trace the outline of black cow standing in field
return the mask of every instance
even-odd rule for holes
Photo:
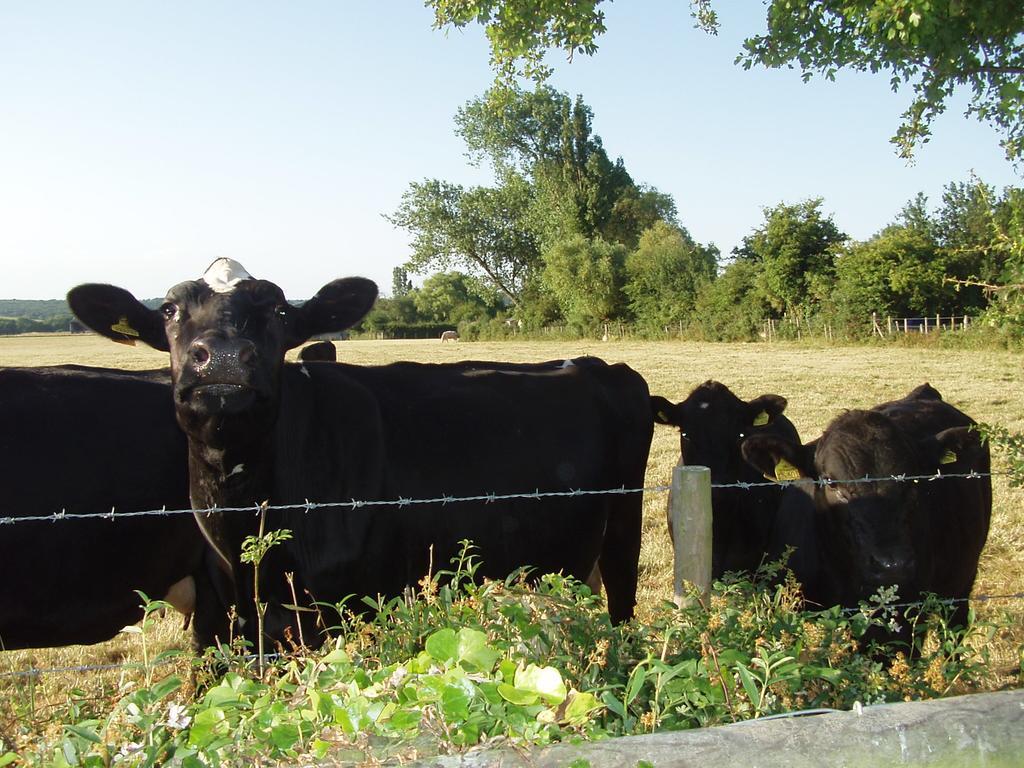
[[[376,367],[332,365],[283,366],[284,353],[315,334],[339,331],[358,321],[375,302],[376,285],[360,277],[332,281],[299,308],[287,303],[278,285],[250,277],[235,261],[218,259],[200,280],[173,287],[160,310],[148,310],[125,290],[105,285],[82,285],[69,292],[69,304],[81,321],[114,340],[138,339],[170,353],[176,416],[188,437],[191,503],[196,508],[299,504],[312,501],[387,500],[520,492],[642,487],[652,431],[647,383],[627,366],[592,363],[542,371],[506,371],[408,363]],[[351,595],[397,594],[427,573],[432,552],[435,567],[446,565],[465,538],[479,546],[482,576],[501,576],[527,564],[542,572],[561,571],[584,579],[599,561],[613,621],[629,619],[634,609],[641,527],[642,497],[635,493],[444,504],[267,511],[268,529],[289,528],[295,537],[269,551],[260,569],[260,599],[270,601],[264,631],[274,641],[296,636],[296,614],[282,605],[293,601],[283,573],[295,572],[297,594],[332,603]],[[241,541],[258,530],[253,514],[222,512],[196,515],[232,574],[238,609],[250,639],[255,629],[251,578],[240,562]]]
[[[0,649],[92,643],[108,639],[143,616],[136,588],[154,599],[167,599],[186,615],[192,612],[196,599],[212,598],[204,562],[205,545],[191,515],[154,516],[117,518],[119,512],[188,508],[187,445],[174,420],[169,371],[133,372],[75,366],[0,369],[0,516],[15,520],[0,526],[0,579],[4,596],[0,603]],[[212,638],[217,613],[204,609],[203,618],[192,626],[199,644]],[[58,514],[62,512],[107,516],[54,522],[18,522],[19,518]]]
[[[855,606],[884,587],[898,585],[900,598],[914,601],[922,591],[960,600],[952,620],[963,625],[967,616],[967,604],[989,527],[992,500],[989,449],[971,428],[976,422],[942,399],[937,391],[926,383],[904,397],[866,410],[851,410],[834,419],[819,439],[807,445],[775,436],[751,436],[742,443],[743,455],[767,477],[785,479],[808,478],[827,482],[791,485],[785,491],[773,540],[776,554],[790,544],[798,547],[790,562],[810,601],[823,605]],[[872,482],[845,482],[862,478],[933,475],[938,472],[954,475],[979,472],[980,478],[950,478],[925,482],[883,480]]]
[[[784,397],[774,394],[763,394],[749,401],[740,400],[727,386],[716,381],[707,381],[695,388],[684,401],[674,404],[659,395],[650,397],[654,422],[678,427],[680,434],[680,465],[705,466],[710,469],[712,485],[730,485],[743,482],[760,484],[752,488],[712,488],[712,578],[718,578],[728,571],[755,571],[764,559],[782,492],[782,487],[763,485],[761,474],[744,460],[741,450],[743,438],[753,435],[774,435],[799,444],[799,436],[795,427],[783,413],[788,402]],[[670,513],[672,501],[671,492],[666,507],[669,535],[675,540]]]

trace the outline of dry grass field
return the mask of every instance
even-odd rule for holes
[[[431,341],[350,341],[338,343],[339,359],[347,363],[368,364],[405,360],[440,362],[468,359],[524,362],[595,354],[611,362],[625,362],[645,376],[652,391],[676,401],[684,398],[694,386],[710,378],[722,381],[745,400],[769,391],[789,399],[787,414],[808,441],[843,409],[869,406],[898,397],[927,380],[949,401],[976,419],[1024,432],[1024,380],[1021,355],[1009,352],[945,350],[932,347],[874,347],[654,342],[545,341],[443,344]],[[165,355],[141,346],[131,348],[85,336],[0,337],[0,366],[72,363],[139,369],[165,366]],[[1003,594],[1024,591],[1024,490],[1009,489],[1005,476],[994,479],[995,503],[991,529],[974,594]],[[645,499],[644,543],[641,566],[640,613],[673,594],[671,552],[664,527],[664,493],[649,493]],[[107,663],[140,659],[138,637],[126,636],[92,647],[0,653],[0,673],[24,668]],[[647,486],[667,484],[679,453],[676,430],[657,426],[648,465]],[[87,675],[53,676],[36,681],[31,694],[41,702],[72,687],[88,688]],[[156,634],[160,646],[188,644],[178,619],[167,618]],[[1024,601],[979,604],[979,615],[1011,609],[1023,625]],[[1009,665],[1023,632],[998,652],[997,663]],[[25,700],[27,682],[7,677],[0,685]],[[116,673],[106,684],[120,684],[124,673]],[[999,456],[994,457],[996,471],[1005,467]],[[45,543],[40,543],[39,557],[45,557]]]

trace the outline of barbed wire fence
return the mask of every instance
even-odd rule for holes
[[[379,507],[400,507],[439,504],[443,505],[472,502],[490,503],[513,500],[542,500],[548,498],[556,498],[653,493],[663,493],[672,490],[673,485],[655,485],[628,489],[624,487],[594,490],[572,489],[565,491],[541,491],[506,493],[488,493],[464,496],[446,495],[422,498],[401,497],[393,499],[319,502],[308,501],[278,505],[253,505],[241,507],[224,507],[169,509],[165,508],[119,512],[112,508],[109,512],[70,513],[63,510],[45,515],[0,516],[0,526],[31,522],[57,522],[69,520],[117,520],[153,516],[167,516],[183,514],[233,513],[298,510],[309,512],[321,509],[342,508],[357,509]],[[762,487],[786,487],[804,485],[844,485],[887,482],[929,482],[947,479],[982,479],[1011,474],[1007,472],[936,473],[923,475],[895,475],[855,478],[846,480],[805,478],[756,482],[712,483],[709,488],[746,490]]]
[[[402,497],[391,499],[351,499],[347,501],[313,502],[273,505],[263,504],[240,507],[213,507],[202,509],[159,509],[81,513],[58,512],[42,515],[0,516],[0,527],[29,523],[99,520],[112,521],[145,517],[231,513],[259,514],[270,510],[311,512],[333,509],[355,510],[382,507],[406,508],[421,505],[476,503],[589,497],[593,496],[670,493],[670,511],[675,532],[674,573],[676,603],[681,606],[687,603],[685,584],[690,584],[706,594],[711,584],[711,490],[733,489],[746,491],[763,487],[828,486],[896,482],[929,483],[952,479],[979,480],[1012,475],[1009,471],[948,473],[937,471],[933,474],[915,475],[904,474],[839,480],[832,478],[806,478],[752,482],[712,483],[707,467],[676,465],[671,484],[627,488],[623,487],[593,490],[579,489],[506,493],[488,493],[462,496],[446,495],[422,498]],[[173,663],[176,659],[168,658],[155,663],[129,662],[28,668],[0,673],[0,680],[35,678],[48,674],[97,672],[125,669],[151,669]],[[1024,600],[1024,592],[1003,594],[981,594],[966,598],[939,598],[939,604]],[[923,601],[883,604],[888,608],[899,609],[923,606]],[[847,608],[844,613],[857,614],[862,608]]]

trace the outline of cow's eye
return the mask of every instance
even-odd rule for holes
[[[166,302],[158,309],[166,320],[172,320],[176,318],[178,314],[178,307],[174,303]]]
[[[274,306],[273,313],[282,317],[287,316],[289,308],[289,304],[283,303]]]
[[[849,502],[850,498],[848,491],[844,489],[839,485],[830,477],[822,477],[825,484],[826,494],[833,498],[838,503],[845,504]]]

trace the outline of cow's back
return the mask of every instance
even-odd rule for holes
[[[482,564],[479,575],[501,576],[522,565],[587,577],[598,557],[606,580],[634,581],[640,534],[641,494],[517,499],[489,504],[488,496],[642,487],[652,430],[646,382],[628,367],[591,361],[582,366],[491,369],[476,365],[438,365],[406,363],[372,367],[336,365],[310,367],[310,377],[286,366],[288,440],[305,445],[302,456],[324,455],[343,471],[341,477],[322,468],[290,466],[278,486],[290,499],[433,499],[478,496],[476,501],[373,507],[296,520],[308,541],[291,545],[308,562],[320,567],[324,583],[347,583],[355,593],[395,593],[424,575],[432,558],[434,570],[448,567],[462,539],[473,540]],[[617,537],[621,556],[604,549],[607,526],[623,526]],[[338,542],[327,556],[317,542]]]
[[[174,420],[167,371],[128,372],[72,366],[27,369],[0,368],[0,515],[16,518],[67,513],[113,514],[112,518],[50,522],[18,522],[0,526],[0,580],[7,595],[0,605],[0,641],[7,648],[89,643],[107,639],[140,617],[138,589],[155,599],[194,569],[202,552],[202,542],[191,514],[117,519],[118,512],[188,508],[186,443]]]

